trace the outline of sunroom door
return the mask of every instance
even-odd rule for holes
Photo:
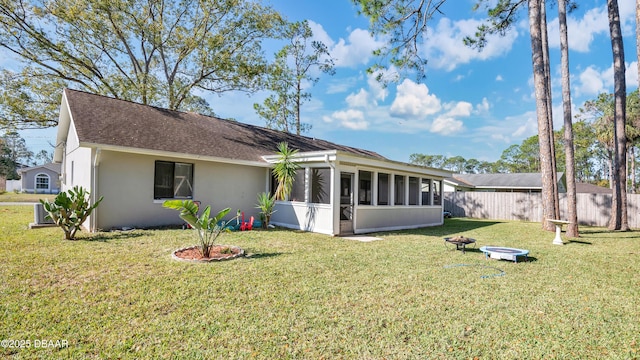
[[[340,180],[340,234],[353,234],[353,216],[354,194],[354,174],[352,173],[342,172]]]

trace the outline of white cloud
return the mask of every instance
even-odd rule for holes
[[[583,18],[577,19],[568,14],[567,18],[569,49],[580,52],[588,52],[593,41],[596,35],[603,34],[608,34],[609,30],[607,10],[606,5],[600,7],[591,9],[585,12]],[[553,48],[559,48],[560,45],[559,24],[557,17],[549,22],[548,39],[549,37],[549,46]]]
[[[609,36],[609,28],[607,7],[606,3],[588,10],[584,12],[581,18],[576,18],[571,14],[567,14],[567,19],[569,48],[572,50],[585,53],[590,51],[590,47],[597,36]],[[628,34],[635,31],[635,2],[632,0],[618,0],[621,25],[623,29],[623,33]],[[559,48],[559,23],[557,17],[549,21],[549,46],[553,48]]]
[[[575,87],[578,96],[593,96],[603,92],[613,92],[614,80],[613,65],[605,69],[599,69],[592,65],[588,67],[578,75],[578,81]],[[633,88],[638,86],[638,82],[637,61],[626,64],[626,68],[625,79],[627,88]]]
[[[384,101],[389,93],[388,89],[376,78],[380,75],[382,79],[386,79],[396,76],[396,71],[395,67],[391,67],[390,69],[386,70],[379,70],[367,76],[367,83],[370,91],[374,100]]]
[[[485,113],[489,111],[491,106],[487,98],[483,98],[481,103],[477,104],[475,108],[475,112],[478,113]]]
[[[401,84],[397,86],[397,94],[390,108],[390,114],[395,117],[408,118],[422,117],[434,114],[440,111],[442,107],[440,100],[434,95],[430,94],[426,85],[422,84],[418,84],[406,78]]]
[[[332,113],[330,117],[326,116],[323,118],[325,122],[333,123],[334,120],[337,120],[341,126],[349,129],[356,130],[363,130],[367,129],[369,124],[364,118],[364,113],[359,110],[347,109],[349,110],[337,111]]]
[[[501,75],[497,75],[495,79],[495,81],[499,81],[498,82],[504,81],[503,77]]]
[[[341,38],[338,42],[329,46],[329,51],[335,62],[335,67],[354,67],[360,65],[366,65],[372,56],[372,53],[375,49],[380,47],[383,43],[377,41],[371,36],[367,30],[360,29],[356,29],[351,32],[346,40]]]
[[[603,79],[603,74],[592,66],[590,66],[578,75],[578,83],[576,86],[577,91],[579,95],[596,95],[604,91],[605,85]]]
[[[353,108],[358,107],[366,107],[368,104],[368,100],[369,94],[366,90],[362,89],[357,93],[353,93],[347,96],[346,101],[349,106],[349,107]]]
[[[430,128],[431,132],[443,135],[451,135],[459,132],[463,130],[464,126],[463,127],[463,122],[452,117],[444,116],[435,119],[432,124]]]
[[[323,42],[327,47],[330,47],[335,43],[324,29],[323,26],[313,21],[309,20],[308,19],[308,24],[313,34],[313,40]]]
[[[474,60],[485,60],[501,56],[510,51],[518,35],[517,31],[510,31],[503,36],[495,35],[488,36],[488,41],[485,47],[481,52],[464,45],[462,40],[467,36],[472,36],[477,32],[477,27],[483,23],[483,20],[478,20],[474,19],[454,21],[447,18],[442,18],[435,27],[427,30],[428,35],[423,45],[423,54],[429,61],[428,66],[438,69],[443,69],[451,71],[461,64],[469,63]]]
[[[448,110],[446,114],[448,116],[454,116],[452,117],[462,116],[466,117],[470,116],[474,106],[470,103],[461,101],[459,102],[446,104],[445,106]]]

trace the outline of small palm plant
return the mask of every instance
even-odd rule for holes
[[[260,214],[263,221],[263,228],[268,229],[269,223],[272,215],[276,210],[274,209],[275,205],[276,199],[275,195],[271,197],[268,193],[264,192],[258,194],[257,199],[256,209],[260,209]]]
[[[214,217],[210,217],[211,213],[211,206],[206,206],[202,214],[198,217],[199,206],[191,200],[168,200],[163,203],[163,207],[180,211],[180,218],[189,224],[193,229],[197,231],[199,237],[201,254],[205,258],[209,258],[212,250],[218,237],[224,232],[229,232],[227,225],[235,219],[237,221],[239,216],[239,212],[233,220],[225,221],[222,219],[230,212],[230,208],[226,208],[218,212]]]
[[[276,199],[285,200],[291,192],[297,171],[301,166],[293,161],[293,157],[297,154],[298,150],[289,149],[287,142],[282,142],[277,145],[279,158],[272,171],[275,176],[278,183],[277,188],[274,195],[275,195]]]
[[[53,202],[49,202],[49,200],[39,200],[48,214],[47,217],[51,218],[55,224],[63,229],[65,235],[65,239],[70,240],[74,240],[77,231],[80,230],[82,225],[91,213],[100,203],[104,199],[101,196],[95,203],[91,205],[89,199],[89,192],[80,186],[76,186],[66,192],[62,192],[57,195]]]

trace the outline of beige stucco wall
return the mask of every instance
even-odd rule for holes
[[[201,201],[202,206],[212,205],[212,212],[216,212],[226,207],[231,207],[233,216],[237,209],[244,211],[247,218],[253,215],[258,217],[258,211],[255,207],[257,194],[265,190],[266,168],[202,161],[196,161],[188,159],[134,154],[102,150],[98,170],[98,193],[105,198],[97,210],[97,227],[105,230],[124,227],[146,227],[182,224],[177,211],[163,208],[162,201],[153,199],[155,161],[160,160],[190,163],[194,164],[193,172],[194,177],[193,182],[194,200]]]

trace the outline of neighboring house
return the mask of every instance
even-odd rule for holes
[[[58,163],[50,163],[31,167],[22,168],[18,170],[21,177],[21,188],[23,192],[34,193],[39,193],[54,194],[60,192],[60,182],[59,180],[61,172],[61,165]]]
[[[577,182],[576,185],[576,193],[599,194],[612,194],[612,189],[599,186],[593,184]]]
[[[291,148],[300,150],[295,159],[302,167],[297,176],[289,201],[278,201],[271,222],[275,225],[333,235],[413,228],[443,224],[442,197],[442,180],[452,174],[448,171],[422,167],[389,160],[374,152],[341,145],[321,140],[192,113],[179,112],[66,89],[63,93],[54,160],[62,164],[62,190],[78,185],[90,190],[93,202],[101,196],[105,198],[87,222],[90,230],[130,227],[146,227],[180,224],[177,212],[161,207],[166,199],[193,199],[212,206],[214,212],[226,207],[244,211],[246,216],[259,216],[256,207],[257,193],[274,190],[271,169],[277,161],[277,143],[286,141]]]
[[[509,192],[541,192],[542,188],[542,181],[540,173],[501,173],[497,174],[453,174],[451,177],[444,180],[444,192],[465,191]],[[566,181],[564,173],[558,173],[558,189],[560,193],[566,192]]]

